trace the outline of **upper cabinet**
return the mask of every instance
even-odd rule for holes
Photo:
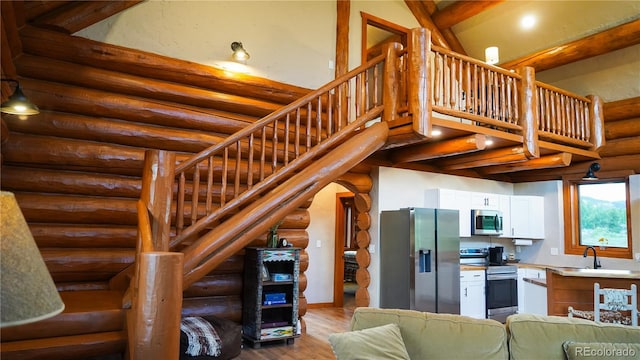
[[[510,229],[505,227],[505,236],[515,238],[540,239],[544,239],[544,198],[540,196],[529,196],[515,195],[511,196],[510,207]],[[510,230],[510,234],[506,233]]]
[[[425,191],[425,207],[432,208],[459,210],[459,237],[471,237],[471,192],[446,189],[429,189]]]
[[[503,226],[504,232],[501,237],[508,238],[544,239],[544,198],[539,196],[505,195],[444,189],[427,189],[425,193],[425,207],[459,210],[460,226],[460,237],[471,237],[471,209],[500,210],[503,215]]]

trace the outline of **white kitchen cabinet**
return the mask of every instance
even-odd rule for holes
[[[471,208],[474,209],[500,210],[500,195],[496,194],[486,193],[482,193],[473,192],[471,195]]]
[[[505,228],[505,237],[532,239],[544,239],[544,198],[540,196],[531,196],[515,195],[510,197],[510,228]]]
[[[529,282],[524,280],[524,278],[533,279],[546,279],[546,269],[528,268],[518,268],[518,313],[525,313],[547,315],[547,291],[546,287]]]
[[[430,208],[448,209],[459,210],[459,237],[471,237],[471,193],[466,191],[462,191],[446,189],[429,189],[425,191],[425,207]]]
[[[485,270],[465,270],[460,272],[460,314],[471,317],[482,319],[486,318],[485,279]]]

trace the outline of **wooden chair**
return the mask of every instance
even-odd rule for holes
[[[582,318],[599,322],[616,323],[627,325],[638,326],[637,289],[636,284],[631,284],[630,290],[624,289],[620,289],[600,288],[599,283],[594,283],[594,311],[589,311],[577,310],[569,306],[568,316]],[[625,315],[620,311],[630,311],[630,316]]]

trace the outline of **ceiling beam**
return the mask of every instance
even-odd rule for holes
[[[486,136],[479,134],[463,137],[432,143],[428,143],[405,147],[394,151],[391,156],[392,163],[397,163],[412,162],[468,153],[485,149],[485,144]]]
[[[483,174],[497,174],[531,170],[547,169],[552,168],[565,167],[571,165],[572,154],[568,153],[557,153],[559,154],[548,155],[522,162],[486,167],[481,170]]]
[[[506,164],[507,163],[522,162],[528,160],[523,147],[521,146],[517,146],[513,147],[510,147],[487,151],[462,157],[458,157],[453,159],[444,159],[438,163],[439,167],[445,171],[467,169],[472,168]]]
[[[457,24],[505,1],[505,0],[479,0],[475,1],[457,1],[441,10],[437,10],[431,14],[431,18],[434,24],[441,30],[448,29]]]
[[[501,68],[512,69],[523,66],[529,66],[534,68],[538,72],[554,68],[570,63],[596,56],[604,54],[640,43],[640,18],[632,21],[566,44],[549,48],[499,65]]]
[[[431,19],[431,13],[427,4],[426,6],[427,1],[404,0],[405,2],[410,11],[411,11],[421,27],[428,29],[431,33],[431,42],[436,45],[459,52],[459,49],[453,49],[450,45],[444,38],[441,32]]]
[[[143,1],[141,0],[123,0],[121,1],[83,1],[71,2],[54,10],[34,19],[33,24],[37,26],[61,31],[68,34],[72,34],[122,11]]]

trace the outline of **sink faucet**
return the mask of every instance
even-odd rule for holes
[[[587,248],[586,246],[584,253],[583,252],[583,257],[587,257],[589,248],[590,249],[593,250],[594,262],[593,268],[596,269],[600,268],[601,266],[598,260],[597,261],[597,256],[596,249],[592,246],[588,246]]]

